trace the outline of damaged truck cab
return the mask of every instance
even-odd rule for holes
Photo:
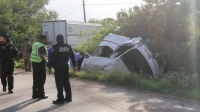
[[[83,61],[82,65],[82,69],[85,70],[97,70],[108,71],[114,69],[139,73],[143,73],[152,75],[153,77],[157,77],[160,71],[158,64],[156,60],[156,53],[153,53],[148,44],[147,40],[144,40],[140,37],[134,38],[130,40],[130,38],[113,34],[109,34],[109,35],[105,37],[103,41],[98,45],[97,51],[95,51],[93,55]],[[108,55],[102,55],[102,53],[106,54]],[[106,49],[108,48],[112,50],[110,50]],[[108,37],[112,36],[112,38]]]

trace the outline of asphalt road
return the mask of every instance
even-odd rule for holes
[[[15,81],[14,93],[12,94],[4,93],[0,90],[0,112],[14,112],[18,111],[19,112],[47,112],[51,111],[58,112],[130,112],[128,111],[137,112],[200,112],[200,101],[166,95],[161,94],[152,92],[139,90],[132,88],[127,88],[116,86],[111,85],[107,85],[95,82],[77,79],[78,78],[71,78],[71,82],[73,97],[72,102],[58,105],[52,104],[52,101],[56,99],[56,95],[57,93],[55,85],[54,76],[47,76],[45,87],[45,91],[48,96],[49,94],[49,99],[39,100],[31,100],[32,86],[32,73],[22,72],[24,71],[17,70],[14,75]]]

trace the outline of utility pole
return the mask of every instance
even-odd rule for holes
[[[85,7],[85,1],[83,0],[83,8],[84,18],[84,22],[86,22],[86,18]]]

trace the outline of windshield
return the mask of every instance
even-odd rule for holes
[[[133,47],[134,46],[128,45],[123,45],[121,46],[115,51],[114,52],[110,58],[115,58],[119,56],[129,49]]]

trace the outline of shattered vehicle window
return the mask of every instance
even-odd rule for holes
[[[110,57],[110,56],[113,52],[113,51],[110,47],[106,46],[100,46],[102,47],[99,46],[95,52],[94,51],[93,56],[106,57]]]
[[[124,45],[123,45],[120,47],[115,51],[114,52],[110,58],[115,58],[119,56],[125,52],[129,49],[133,47],[134,46],[126,44]]]
[[[149,65],[142,54],[136,49],[133,49],[129,51],[125,54],[121,58],[125,65],[128,69],[128,70],[132,72],[141,73],[142,70],[144,73],[148,73],[152,74],[152,73],[151,69]]]

